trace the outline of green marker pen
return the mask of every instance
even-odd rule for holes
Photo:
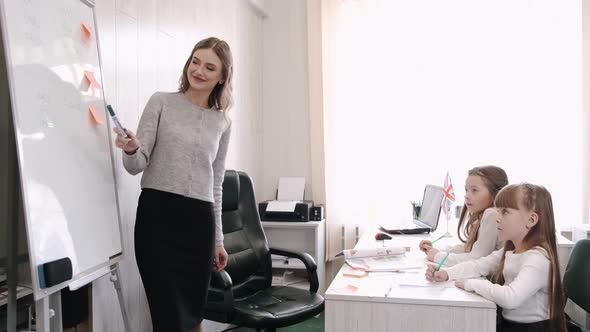
[[[446,253],[448,254],[444,257],[436,268],[435,271],[433,271],[432,275],[434,279],[434,273],[440,270],[440,269],[446,260],[450,253]]]
[[[120,123],[116,115],[115,114],[113,109],[111,105],[109,104],[107,107],[109,113],[113,121],[116,126],[121,132],[123,137],[125,138],[129,138],[125,131],[123,127]]]
[[[438,238],[430,242],[431,245],[438,241],[446,236],[447,235],[443,235]]]

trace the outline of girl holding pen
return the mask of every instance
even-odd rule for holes
[[[231,122],[227,114],[232,105],[232,55],[227,42],[211,37],[198,42],[189,55],[181,74],[178,92],[172,93],[156,92],[148,101],[139,123],[137,135],[125,128],[128,139],[117,128],[116,146],[123,150],[123,165],[132,176],[143,172],[141,183],[142,190],[138,204],[135,228],[135,250],[137,263],[147,296],[154,331],[201,331],[201,324],[212,267],[218,271],[223,270],[227,263],[228,256],[224,248],[221,215],[222,183],[224,178],[226,157],[229,143]]]
[[[497,231],[495,223],[497,214],[493,206],[494,199],[499,191],[509,183],[506,173],[502,168],[495,166],[481,166],[469,170],[465,185],[465,202],[460,215],[457,231],[458,237],[463,243],[440,250],[434,247],[432,242],[426,240],[420,241],[419,248],[427,255],[427,259],[436,263],[440,263],[444,257],[448,257],[444,263],[448,266],[485,256],[500,248],[501,244],[497,239]]]
[[[531,331],[549,331],[562,332],[566,331],[564,310],[565,300],[561,284],[559,264],[556,245],[556,234],[551,196],[545,187],[524,183],[516,185],[510,185],[500,191],[495,200],[495,205],[498,210],[497,226],[499,239],[505,242],[503,250],[498,250],[487,256],[436,271],[437,267],[433,264],[429,264],[425,278],[434,281],[458,280],[455,285],[468,291],[473,291],[498,304],[502,309],[502,317],[496,331],[510,332]],[[492,275],[492,281],[485,279],[469,279]]]

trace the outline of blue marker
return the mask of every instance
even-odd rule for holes
[[[120,131],[121,132],[123,137],[125,138],[129,138],[125,131],[123,127],[120,123],[116,115],[115,114],[113,109],[111,105],[109,104],[107,107],[109,113],[115,125]]]

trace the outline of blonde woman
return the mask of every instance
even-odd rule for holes
[[[133,175],[143,172],[141,183],[142,190],[138,205],[135,229],[135,249],[138,267],[148,299],[154,331],[199,331],[212,268],[218,271],[224,269],[228,257],[223,245],[221,218],[222,185],[230,135],[231,123],[226,113],[232,105],[232,55],[227,42],[211,37],[198,42],[190,54],[183,69],[178,92],[172,93],[157,92],[149,100],[142,115],[136,135],[131,131],[124,129],[129,138],[124,138],[121,132],[117,131],[116,146],[123,150],[123,162],[127,171]]]

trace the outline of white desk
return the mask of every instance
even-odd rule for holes
[[[344,264],[325,294],[325,328],[326,332],[355,331],[416,331],[435,332],[452,331],[459,332],[463,331],[494,332],[496,327],[496,304],[476,294],[452,287],[448,288],[438,288],[401,286],[396,283],[408,277],[408,273],[394,273],[379,275],[372,275],[362,278],[343,277],[343,272],[351,268]],[[425,256],[417,247],[421,239],[434,239],[445,233],[440,231],[432,235],[398,235],[384,242],[386,246],[411,246],[411,251],[406,254],[411,257],[422,257],[423,267],[414,276],[418,278],[424,277],[426,262]],[[562,267],[566,265],[573,243],[560,235],[558,249]],[[355,248],[369,248],[383,245],[382,241],[374,241],[375,230],[364,233]],[[444,243],[456,243],[458,240],[456,236],[440,240],[436,245],[442,248]],[[359,288],[353,293],[341,293],[348,284]],[[391,285],[391,290],[387,297],[385,294]]]

